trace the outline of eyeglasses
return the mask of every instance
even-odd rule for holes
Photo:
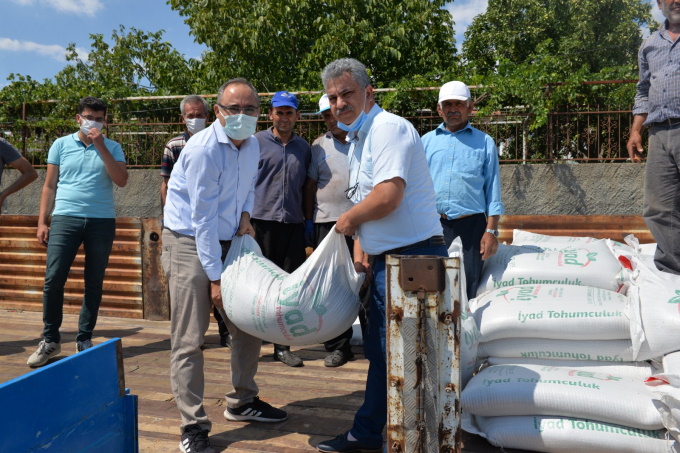
[[[361,159],[358,159],[359,165],[357,172],[356,180],[354,185],[344,190],[344,193],[347,199],[353,201],[353,198],[357,191],[359,186],[359,182],[358,181],[361,169]],[[350,169],[351,169],[353,158],[354,160],[354,146],[352,146],[349,165]]]
[[[224,106],[218,103],[216,103],[220,108],[229,113],[229,115],[236,115],[240,113],[250,116],[256,115],[258,111],[258,107],[251,106],[243,107],[235,106],[237,105]]]
[[[106,117],[95,117],[91,115],[80,115],[81,117],[89,121],[94,121],[98,122],[103,123],[106,121]]]
[[[352,200],[358,188],[358,180],[353,186],[348,188],[344,190],[345,195],[348,200]]]

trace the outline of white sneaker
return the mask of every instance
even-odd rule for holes
[[[75,352],[81,352],[85,350],[93,347],[93,345],[92,341],[88,339],[88,340],[81,341],[77,341],[77,351]]]
[[[38,349],[28,359],[27,363],[31,368],[40,367],[46,364],[49,360],[51,358],[55,356],[61,352],[61,347],[59,343],[51,342],[47,344],[44,340],[39,343]]]

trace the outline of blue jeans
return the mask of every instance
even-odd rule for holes
[[[378,256],[373,270],[374,278],[371,284],[371,304],[369,312],[369,328],[364,344],[364,353],[369,362],[364,403],[355,415],[354,422],[351,432],[356,439],[370,445],[380,445],[382,441],[382,433],[387,421],[387,393],[386,318],[385,314],[386,300],[386,279],[385,256]],[[400,255],[432,255],[444,257],[448,256],[446,247],[442,245],[416,248],[401,252]]]
[[[43,314],[44,328],[43,335],[46,342],[60,342],[59,329],[63,320],[64,286],[80,245],[84,245],[85,254],[84,277],[85,284],[83,301],[79,319],[77,341],[82,341],[91,339],[102,297],[102,289],[104,277],[115,234],[115,218],[85,218],[55,215],[51,222],[48,241],[45,283],[43,291]]]

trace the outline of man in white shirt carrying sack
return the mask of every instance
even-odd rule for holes
[[[381,452],[383,444],[382,434],[387,418],[386,322],[385,314],[386,292],[385,258],[387,254],[447,256],[442,229],[436,209],[434,189],[420,137],[409,121],[383,110],[376,104],[365,66],[357,60],[345,58],[333,61],[322,72],[322,81],[330,103],[332,113],[337,118],[339,127],[349,132],[348,138],[352,145],[349,153],[350,177],[347,195],[355,205],[340,216],[336,225],[336,231],[349,236],[355,236],[354,259],[356,271],[372,275],[368,331],[364,344],[364,353],[370,364],[367,379],[364,403],[355,416],[352,429],[317,445],[318,450],[324,452]],[[371,269],[368,260],[369,255],[375,256],[375,267]]]

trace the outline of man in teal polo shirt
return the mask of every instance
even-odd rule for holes
[[[115,213],[113,195],[113,184],[122,187],[126,185],[128,177],[124,154],[118,143],[103,136],[102,130],[106,122],[107,106],[102,100],[92,97],[85,97],[79,101],[76,119],[81,129],[76,133],[57,139],[49,150],[46,177],[41,196],[37,234],[38,242],[47,248],[46,273],[43,294],[43,317],[44,323],[43,338],[36,352],[31,355],[27,362],[30,367],[41,367],[61,351],[59,328],[63,317],[64,287],[71,267],[79,247],[83,243],[85,251],[84,275],[85,287],[76,340],[76,353],[93,347],[91,339],[102,297],[103,280],[115,234]]]

